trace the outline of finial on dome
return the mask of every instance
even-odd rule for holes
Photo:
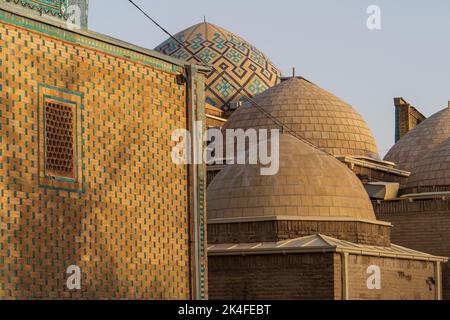
[[[204,21],[202,22],[206,23],[206,14],[204,17]]]
[[[292,77],[295,78],[296,76],[296,69],[294,66],[292,69]]]
[[[450,108],[450,99],[448,102],[448,108]]]

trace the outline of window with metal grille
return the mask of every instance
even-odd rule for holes
[[[75,178],[74,149],[74,107],[70,105],[62,104],[60,102],[45,102],[45,153],[46,151],[45,163],[46,175],[50,176],[74,179]]]

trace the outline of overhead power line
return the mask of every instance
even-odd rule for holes
[[[288,133],[307,144],[330,155],[334,157],[333,155],[317,146],[304,137],[300,135],[295,131],[286,125],[280,120],[275,117],[266,110],[261,106],[252,98],[247,96],[242,96],[246,99],[257,109],[276,125],[280,127],[282,131]],[[184,49],[198,62],[211,67],[213,71],[219,73],[215,68],[207,63],[200,57],[168,31],[132,0],[126,0],[130,3],[142,13],[146,17],[154,24]],[[241,91],[228,79],[226,74],[222,74],[224,80],[237,92]]]

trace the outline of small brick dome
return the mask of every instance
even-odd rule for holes
[[[414,166],[424,157],[447,139],[450,138],[450,108],[447,107],[434,115],[427,119],[415,128],[409,132],[393,146],[386,156],[385,160],[393,162],[397,164],[398,168],[409,171],[413,170]]]
[[[376,220],[373,208],[368,196],[360,180],[343,164],[333,157],[288,134],[280,134],[280,169],[277,175],[271,176],[261,176],[259,165],[228,165],[216,176],[207,191],[208,219],[241,218],[250,218],[280,216],[305,217],[309,219],[330,217],[355,219]]]
[[[254,100],[268,113],[297,133],[299,137],[303,137],[323,150],[335,156],[361,156],[379,159],[376,143],[371,131],[362,117],[351,106],[332,94],[303,78],[293,77],[255,97]],[[231,116],[224,129],[277,128],[276,124],[262,112],[248,102]]]
[[[419,161],[412,169],[412,174],[408,181],[407,190],[414,192],[416,192],[450,191],[450,138],[449,138],[434,149]]]

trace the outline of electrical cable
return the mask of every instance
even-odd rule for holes
[[[278,119],[271,114],[256,102],[253,98],[243,95],[243,97],[247,100],[270,120],[276,125],[280,127],[283,133],[287,133],[295,137],[305,143],[325,153],[334,157],[332,154],[320,148],[314,144],[304,137],[300,135],[295,131],[283,123]],[[148,14],[138,5],[132,0],[128,0],[129,4],[130,3],[142,13],[146,17],[185,50],[198,62],[203,64],[212,68],[213,72],[219,73],[214,67],[206,63],[184,44],[168,31],[154,19]],[[231,81],[223,76],[227,76],[226,74],[222,74],[223,79],[237,92],[241,91],[231,82]]]

